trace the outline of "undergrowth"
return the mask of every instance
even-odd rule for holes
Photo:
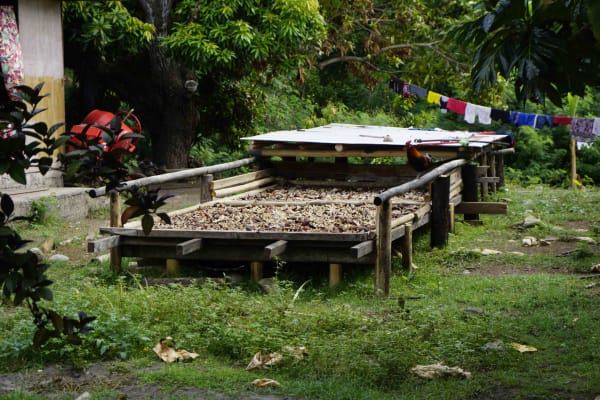
[[[279,262],[274,287],[267,293],[251,283],[232,284],[223,279],[209,279],[196,271],[194,283],[150,285],[143,275],[129,272],[120,277],[108,277],[91,264],[62,265],[55,273],[56,308],[66,315],[83,307],[98,318],[90,335],[84,337],[84,346],[68,347],[53,341],[41,350],[34,350],[30,343],[31,329],[24,321],[24,309],[0,308],[0,359],[3,371],[62,362],[83,366],[102,361],[118,363],[125,370],[134,371],[159,362],[151,349],[163,337],[172,336],[179,348],[200,353],[199,359],[138,372],[143,383],[156,383],[167,392],[190,386],[231,394],[255,392],[324,399],[487,399],[509,393],[511,398],[591,398],[600,392],[598,313],[600,294],[575,272],[589,272],[589,266],[599,262],[597,245],[572,243],[573,252],[559,258],[549,250],[521,255],[505,252],[487,257],[475,249],[500,247],[507,242],[516,241],[526,235],[588,236],[597,239],[600,214],[595,208],[600,192],[592,188],[585,193],[545,188],[526,190],[512,187],[491,197],[509,201],[508,216],[482,216],[483,225],[475,226],[458,222],[446,249],[430,249],[428,231],[414,232],[414,272],[403,271],[395,258],[390,298],[375,298],[372,268],[345,268],[343,282],[335,288],[327,287],[326,266],[312,266],[306,270]],[[425,380],[410,372],[415,365],[436,363],[460,367],[472,373],[470,380],[452,379]],[[304,358],[285,357],[281,363],[265,370],[250,372],[244,369],[255,353],[282,352],[285,346],[306,347]],[[264,376],[277,380],[282,386],[277,389],[256,389],[249,383]],[[518,228],[525,215],[535,215],[541,224],[523,231]],[[537,351],[520,354],[511,343],[533,346]],[[501,273],[491,273],[493,265],[505,268]],[[552,270],[558,264],[562,273]]]

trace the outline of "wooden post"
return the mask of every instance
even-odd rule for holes
[[[201,175],[200,186],[200,202],[202,203],[212,201],[211,184],[213,180],[213,175],[211,174],[204,174],[206,175]]]
[[[331,288],[335,286],[341,282],[342,270],[342,264],[336,263],[331,263],[329,266],[329,287]]]
[[[573,189],[577,189],[577,183],[576,152],[576,148],[577,148],[575,139],[571,137],[570,140],[570,156],[571,166],[570,170],[571,180],[571,188]]]
[[[484,182],[481,183],[481,190],[482,198],[485,199],[488,195],[488,183],[484,181]],[[488,162],[488,158],[486,153],[483,153],[481,157],[481,165],[484,166],[489,166]],[[489,168],[485,170],[485,175],[483,176],[487,177]]]
[[[451,233],[455,233],[455,205],[454,203],[450,203],[449,206],[449,232]]]
[[[477,166],[473,164],[468,164],[462,167],[463,193],[462,200],[466,202],[478,202],[477,170]],[[479,221],[479,215],[477,214],[464,214],[464,221]]]
[[[412,223],[408,223],[404,225],[405,233],[402,239],[401,246],[402,264],[403,268],[408,270],[412,270],[412,264],[413,266],[412,257]]]
[[[120,198],[119,194],[116,190],[112,190],[109,194],[110,216],[110,227],[121,227],[120,213]],[[113,273],[120,273],[122,270],[122,260],[120,246],[115,246],[110,251],[110,268]]]
[[[431,238],[430,243],[431,247],[443,247],[447,244],[449,232],[449,206],[450,176],[441,176],[432,183],[432,205],[430,226],[431,230]]]
[[[493,177],[497,177],[497,173],[496,168],[497,167],[496,162],[496,155],[492,153],[490,156],[490,175]],[[491,184],[491,189],[494,194],[497,192],[497,185],[494,181]]]
[[[391,208],[391,200],[387,199],[377,209],[377,252],[375,278],[375,294],[382,297],[389,296],[390,289],[391,267]]]
[[[254,261],[250,263],[251,271],[251,278],[253,282],[257,282],[261,280],[263,277],[263,263],[258,261]]]
[[[497,187],[504,187],[505,183],[504,168],[504,154],[500,153],[497,158],[497,172],[496,172],[499,179],[499,181]]]
[[[179,272],[179,260],[175,259],[167,259],[166,262],[166,275],[169,276],[174,276],[178,274]]]

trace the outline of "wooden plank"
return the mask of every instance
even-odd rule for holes
[[[355,233],[304,232],[291,232],[239,231],[215,231],[193,230],[183,230],[153,229],[149,235],[145,235],[141,229],[135,229],[111,227],[100,228],[101,233],[113,234],[123,236],[129,236],[145,238],[176,238],[180,239],[191,238],[218,239],[265,240],[289,240],[312,241],[330,241],[334,242],[343,241],[349,241],[360,242],[375,238],[375,232]]]
[[[110,227],[121,227],[121,219],[120,196],[118,191],[112,190],[109,194],[110,216]],[[122,258],[121,253],[119,247],[113,247],[110,251],[110,268],[113,273],[120,273],[122,270]]]
[[[176,255],[184,255],[192,253],[199,250],[203,248],[203,242],[201,238],[197,238],[195,239],[191,239],[176,245]]]
[[[120,236],[116,235],[111,236],[88,242],[88,252],[91,253],[103,251],[111,249],[119,246]]]
[[[477,182],[480,183],[490,183],[495,184],[499,182],[500,181],[499,177],[491,176],[489,177],[481,177],[477,178]]]
[[[321,199],[298,201],[289,200],[285,201],[257,200],[229,200],[225,199],[217,201],[221,204],[233,207],[240,207],[261,205],[268,206],[298,206],[321,205],[342,205],[365,206],[372,206],[371,201],[361,200],[345,200]]]
[[[249,183],[231,187],[221,189],[213,191],[212,195],[217,198],[224,197],[238,193],[240,193],[266,186],[276,181],[276,177],[267,177]]]
[[[230,177],[212,181],[211,190],[214,191],[225,188],[244,184],[267,177],[272,176],[273,170],[271,169],[265,169],[243,174]]]
[[[377,178],[403,177],[410,178],[415,177],[415,172],[409,165],[383,165],[361,164],[341,164],[333,162],[295,162],[273,161],[271,163],[276,172],[276,176],[281,176],[290,179],[301,178],[324,179],[350,179],[354,178],[358,179]]]
[[[265,257],[269,258],[270,259],[280,255],[284,253],[287,247],[288,242],[284,240],[279,240],[277,241],[272,243],[264,247],[264,251]]]
[[[499,202],[462,202],[455,207],[455,212],[459,214],[499,214],[506,215],[507,213],[508,207],[507,203]]]
[[[352,256],[357,257],[355,258],[360,258],[373,252],[375,245],[374,247],[375,244],[373,240],[368,240],[355,245],[350,248]]]
[[[200,177],[200,203],[204,203],[208,202],[212,200],[212,188],[211,190],[213,179],[213,174],[207,174]]]
[[[300,149],[269,149],[249,150],[249,154],[258,156],[269,157],[275,156],[286,157],[295,157],[299,156],[304,157],[370,157],[374,158],[379,157],[406,157],[406,151],[401,148],[380,149],[350,148],[346,147],[338,153],[332,145],[331,149],[310,149],[306,150]],[[427,151],[432,157],[447,158],[455,157],[458,151],[436,149]]]

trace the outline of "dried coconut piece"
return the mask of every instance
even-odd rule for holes
[[[164,362],[169,363],[181,360],[181,361],[191,359],[199,358],[199,354],[187,351],[188,350],[176,350],[167,344],[167,342],[174,342],[173,337],[168,336],[160,339],[159,343],[156,344],[153,350]]]
[[[272,379],[266,378],[259,378],[252,381],[252,384],[258,387],[270,387],[277,388],[281,387],[281,384],[277,381]]]
[[[437,363],[439,364],[423,365],[418,365],[411,369],[411,372],[423,378],[431,379],[443,377],[455,377],[467,379],[471,379],[471,373],[462,369],[458,367],[450,367]]]

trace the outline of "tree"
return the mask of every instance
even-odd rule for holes
[[[555,104],[560,105],[565,93],[584,95],[586,85],[596,86],[600,85],[600,4],[595,0],[487,0],[478,2],[475,17],[455,31],[458,42],[474,46],[476,50],[473,58],[472,77],[473,88],[479,92],[496,84],[498,75],[514,81],[516,98],[523,102],[530,100],[543,103],[547,97]]]
[[[185,0],[179,1],[128,0],[105,2],[64,2],[66,65],[74,70],[79,89],[76,102],[84,106],[79,118],[92,108],[110,105],[117,107],[116,103],[107,103],[110,94],[134,107],[150,134],[154,161],[169,168],[185,167],[191,146],[198,134],[208,135],[217,133],[230,142],[243,133],[250,133],[252,116],[250,95],[238,83],[243,79],[257,80],[266,79],[280,70],[299,69],[305,62],[306,56],[321,38],[324,26],[316,0],[280,0],[273,2],[257,0]]]

